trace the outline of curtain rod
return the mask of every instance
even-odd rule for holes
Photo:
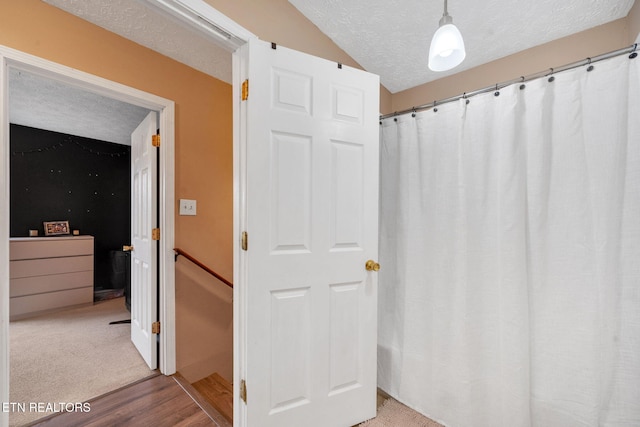
[[[635,58],[637,55],[636,51],[638,44],[636,43],[628,47],[602,54],[592,58],[588,58],[559,67],[549,69],[521,77],[469,92],[468,92],[441,100],[437,100],[430,103],[391,113],[380,116],[380,120],[400,115],[422,111],[434,108],[440,105],[456,101],[460,99],[466,99],[476,95],[492,91],[496,91],[513,84],[527,82],[539,78],[551,75],[558,72],[564,71],[593,63],[628,53],[631,53],[630,58]]]

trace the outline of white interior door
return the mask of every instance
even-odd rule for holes
[[[157,118],[155,112],[151,112],[131,135],[132,187],[132,219],[131,230],[132,234],[131,269],[131,340],[151,369],[157,369],[157,346],[156,335],[152,333],[152,324],[157,318],[157,242],[152,239],[152,229],[156,227],[157,209],[156,175],[157,171],[157,149],[152,146],[152,137],[157,132]]]
[[[377,274],[364,269],[367,259],[376,260],[378,254],[379,76],[305,54],[253,39],[238,54],[249,82],[248,99],[241,102],[240,195],[241,231],[248,231],[248,250],[240,250],[239,287],[240,328],[237,378],[246,381],[246,402],[235,400],[239,405],[237,425],[260,426],[350,426],[376,415]]]

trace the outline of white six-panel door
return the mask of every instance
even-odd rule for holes
[[[248,251],[241,251],[240,302],[240,332],[239,378],[246,380],[247,402],[236,400],[242,407],[237,425],[261,426],[349,426],[375,416],[376,402],[377,276],[365,270],[365,262],[378,256],[378,141],[379,81],[378,76],[278,46],[252,39],[241,51],[249,84],[248,99],[242,102],[243,137],[241,183],[243,226],[248,233]]]
[[[157,131],[157,112],[150,112],[132,134],[131,160],[132,164],[132,222],[131,226],[133,250],[131,252],[131,340],[151,369],[157,369],[157,350],[156,335],[152,333],[152,323],[157,317],[157,242],[152,239],[152,229],[156,227],[157,207],[156,179],[157,167],[157,157],[156,148],[152,146],[152,137]]]

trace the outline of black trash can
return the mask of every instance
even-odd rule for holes
[[[131,295],[131,263],[130,252],[126,252],[121,250],[112,250],[110,253],[110,262],[111,266],[110,277],[110,284],[113,289],[124,289],[125,303],[128,310],[130,311]]]

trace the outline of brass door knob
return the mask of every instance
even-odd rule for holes
[[[134,247],[129,245],[124,245],[122,249],[123,251],[128,252],[133,251],[134,249]]]
[[[376,272],[380,270],[380,264],[379,264],[372,260],[368,260],[365,265],[366,270],[369,271],[374,271]]]

